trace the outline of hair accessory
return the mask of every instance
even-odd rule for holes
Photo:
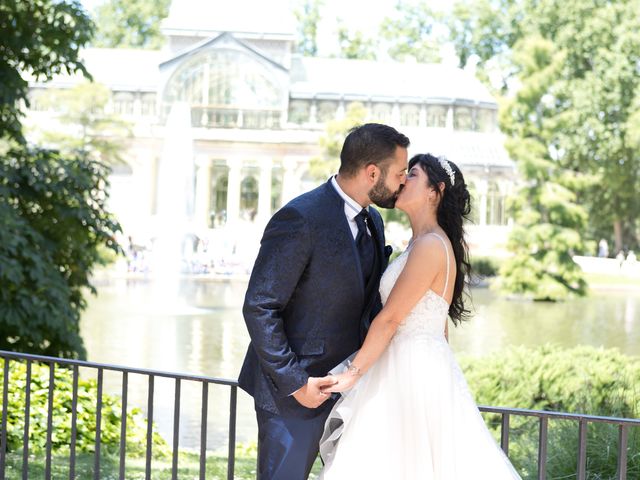
[[[445,171],[449,177],[452,187],[455,183],[455,174],[448,160],[443,157],[438,157],[438,160],[440,165]]]

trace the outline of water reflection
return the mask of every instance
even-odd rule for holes
[[[241,308],[247,283],[240,281],[174,280],[112,280],[98,285],[99,296],[89,299],[89,306],[83,317],[81,327],[90,360],[136,367],[228,378],[237,378],[249,339],[242,319]],[[488,290],[477,290],[473,292],[476,316],[470,322],[450,331],[451,344],[456,352],[480,356],[513,345],[535,346],[549,342],[569,347],[579,344],[619,348],[623,353],[640,355],[640,320],[638,313],[640,293],[620,292],[598,293],[589,298],[556,304],[508,301],[498,298]],[[183,381],[181,388],[180,446],[190,448],[199,447],[201,400],[201,385]],[[210,387],[209,398],[208,447],[214,449],[224,446],[228,430],[229,388]],[[155,388],[155,420],[162,435],[168,440],[172,440],[175,383],[169,380],[157,378]],[[252,401],[246,394],[240,392],[238,410],[238,441],[254,440],[256,430]],[[146,409],[147,397],[147,379],[131,374],[129,398],[131,405]],[[105,390],[117,394],[121,392],[121,378],[116,373],[105,374]]]
[[[582,344],[608,348],[617,347],[624,353],[640,356],[640,332],[638,328],[640,321],[637,314],[637,305],[640,300],[640,293],[611,291],[594,293],[591,297],[558,304],[507,300],[496,297],[493,293],[487,290],[477,290],[473,293],[476,315],[472,321],[456,329],[452,329],[451,336],[452,345],[456,351],[477,355],[483,355],[509,345],[519,345],[532,346],[548,343],[569,347]]]

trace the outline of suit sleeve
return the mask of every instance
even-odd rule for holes
[[[273,216],[266,228],[261,242],[261,246],[251,275],[243,307],[243,314],[251,339],[252,346],[256,352],[263,370],[274,385],[277,394],[282,397],[288,396],[306,384],[309,376],[301,366],[287,339],[282,314],[296,288],[309,260],[311,252],[311,241],[308,227],[304,217],[292,207],[284,207]]]

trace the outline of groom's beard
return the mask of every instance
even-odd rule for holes
[[[379,207],[389,209],[394,208],[398,196],[403,186],[401,184],[397,191],[392,191],[385,185],[386,175],[380,177],[377,183],[372,188],[369,193],[369,197],[372,202]]]

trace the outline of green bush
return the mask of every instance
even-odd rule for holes
[[[471,265],[473,274],[480,277],[494,277],[497,275],[500,268],[500,262],[498,259],[491,257],[474,257],[472,256],[470,260]]]
[[[56,367],[54,377],[52,449],[54,453],[67,452],[71,441],[71,431],[73,372],[68,368]],[[45,449],[48,409],[49,366],[32,362],[31,380],[29,450],[35,455]],[[7,419],[7,444],[9,452],[23,449],[24,417],[26,393],[26,364],[22,362],[10,361]],[[78,379],[76,453],[94,453],[96,425],[97,381],[93,379]],[[102,397],[101,446],[105,454],[114,454],[119,452],[122,404],[119,397],[103,393]],[[147,420],[139,408],[132,408],[127,410],[127,427],[126,444],[127,454],[134,457],[144,456],[146,449]],[[170,455],[169,446],[155,430],[153,436],[153,448],[154,456],[162,458]],[[0,358],[0,372],[4,367],[4,360]],[[4,389],[0,383],[0,399]]]
[[[616,350],[607,350],[584,346],[567,349],[547,345],[537,348],[515,347],[481,358],[462,357],[460,362],[477,404],[491,406],[567,412],[616,417],[636,418],[640,412],[640,359],[623,355]],[[576,472],[578,441],[578,422],[550,419],[549,424],[547,474],[548,479],[573,478]],[[618,432],[617,426],[602,424],[589,424],[587,432],[587,479],[616,479]],[[511,417],[510,432],[511,439],[509,456],[523,478],[537,478],[537,461],[539,424],[537,418]],[[628,478],[640,478],[640,428],[630,428],[628,442]],[[498,415],[484,414],[497,440],[500,430],[500,419]]]

